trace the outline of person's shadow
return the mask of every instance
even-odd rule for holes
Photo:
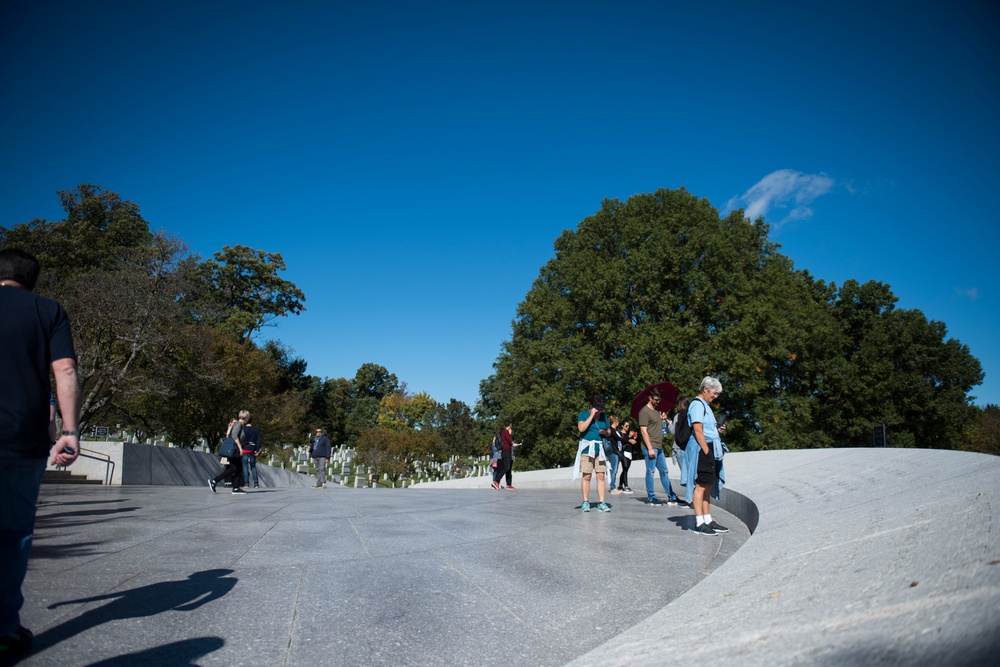
[[[194,573],[185,580],[160,582],[137,588],[74,600],[68,600],[50,605],[49,609],[72,604],[80,604],[105,600],[111,600],[108,604],[89,610],[78,616],[46,630],[35,637],[32,654],[35,654],[99,625],[118,620],[153,616],[169,611],[191,611],[207,603],[222,597],[232,590],[239,579],[226,576],[234,572],[229,569],[213,569]],[[214,644],[210,642],[199,646],[203,648]]]
[[[143,651],[124,655],[92,663],[87,667],[133,667],[138,664],[144,667],[197,667],[197,659],[222,647],[226,643],[219,637],[202,637],[193,639],[174,642]]]

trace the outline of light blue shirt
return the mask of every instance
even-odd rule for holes
[[[692,426],[696,423],[702,423],[704,437],[709,446],[714,448],[716,443],[722,443],[713,412],[703,399],[697,398],[692,400],[688,408],[688,419]],[[688,442],[688,446],[700,447],[695,437],[693,429],[692,433]]]

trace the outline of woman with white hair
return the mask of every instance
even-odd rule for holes
[[[720,435],[720,429],[710,405],[722,392],[722,385],[718,379],[708,376],[701,382],[699,394],[690,404],[687,412],[689,421],[692,427],[692,433],[685,450],[688,470],[694,472],[693,508],[696,516],[696,530],[698,534],[711,536],[730,531],[711,517],[710,500],[713,490],[718,498],[718,488],[722,483],[722,469],[723,447]]]

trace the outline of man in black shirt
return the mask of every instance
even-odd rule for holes
[[[47,458],[53,465],[68,466],[76,460],[79,450],[79,424],[81,397],[74,346],[68,316],[59,303],[32,293],[40,272],[39,262],[32,255],[17,249],[0,249],[0,379],[0,482],[0,659],[12,658],[30,649],[33,634],[20,624],[19,612],[23,604],[21,586],[26,573],[35,520],[37,499]],[[56,395],[62,419],[62,433],[54,443],[49,436],[50,367],[55,377]]]
[[[248,417],[243,430],[244,434],[242,445],[243,483],[249,487],[252,475],[253,488],[259,488],[258,477],[256,460],[262,444],[262,436],[260,430],[252,424],[252,417]]]

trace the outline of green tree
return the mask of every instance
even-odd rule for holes
[[[436,430],[441,440],[445,455],[450,456],[477,456],[482,455],[487,439],[483,425],[476,419],[468,405],[461,401],[452,398],[447,405],[437,404],[434,421],[437,425]]]
[[[161,233],[151,233],[135,204],[92,185],[81,185],[75,190],[58,193],[67,217],[58,223],[39,220],[0,231],[0,246],[22,248],[36,255],[44,269],[36,291],[62,302],[72,321],[83,395],[81,424],[92,424],[121,412],[143,392],[163,391],[159,369],[173,346],[171,332],[180,320],[176,301],[183,288],[175,269],[188,250],[182,243]]]
[[[355,402],[353,396],[352,382],[344,378],[327,379],[323,386],[325,401],[325,409],[322,422],[328,424],[330,442],[341,444],[348,442],[348,424],[350,416],[354,409]]]
[[[993,404],[988,404],[979,414],[975,424],[968,432],[965,449],[978,452],[996,455],[1000,455],[1000,406]]]
[[[436,405],[435,401],[425,392],[415,394],[407,394],[404,389],[383,397],[380,401],[379,407],[378,424],[380,428],[386,428],[394,430],[421,429],[425,426],[430,426],[429,421],[433,416]]]
[[[305,294],[293,284],[277,275],[287,267],[280,254],[261,251],[241,245],[225,247],[214,255],[214,259],[202,262],[196,269],[200,282],[195,283],[185,301],[198,319],[220,326],[246,340],[279,317],[304,312]]]
[[[863,284],[848,279],[830,304],[835,318],[841,325],[841,344],[827,360],[827,382],[817,390],[817,403],[824,408],[820,420],[835,444],[856,445],[870,443],[873,425],[886,424],[891,446],[950,448],[959,446],[963,432],[978,414],[967,393],[983,379],[981,365],[965,345],[953,339],[946,339],[946,328],[943,322],[930,321],[918,310],[899,310],[895,308],[896,298],[887,285],[874,281]]]
[[[647,384],[670,380],[687,396],[694,396],[703,375],[717,375],[725,385],[718,409],[729,416],[727,441],[733,449],[801,447],[849,444],[863,426],[870,432],[873,404],[889,424],[913,424],[913,438],[898,437],[898,443],[927,441],[938,433],[930,423],[952,409],[959,413],[969,404],[965,393],[982,378],[976,360],[956,341],[943,341],[943,326],[925,321],[919,313],[891,314],[884,304],[893,298],[886,288],[872,283],[858,293],[859,307],[850,307],[852,284],[839,291],[795,268],[770,239],[764,220],[748,221],[740,210],[723,217],[708,203],[682,190],[636,195],[626,201],[606,200],[599,211],[555,240],[555,257],[544,266],[516,313],[511,336],[494,365],[495,373],[481,384],[481,411],[487,419],[512,418],[526,445],[517,467],[543,467],[569,464],[575,452],[576,416],[595,392],[606,395],[610,412],[626,413],[632,397]],[[905,371],[886,395],[876,388],[891,366]],[[849,410],[853,430],[843,432],[835,423]],[[953,426],[940,437],[955,438]],[[930,376],[933,367],[947,377]],[[916,414],[930,407],[927,417]]]
[[[378,400],[395,392],[400,388],[397,376],[391,373],[383,366],[372,363],[365,363],[358,369],[353,382],[354,396],[359,399],[369,397]]]
[[[371,396],[352,399],[352,409],[347,417],[345,431],[346,443],[350,446],[355,446],[361,433],[369,429],[374,429],[378,426],[379,400]]]

